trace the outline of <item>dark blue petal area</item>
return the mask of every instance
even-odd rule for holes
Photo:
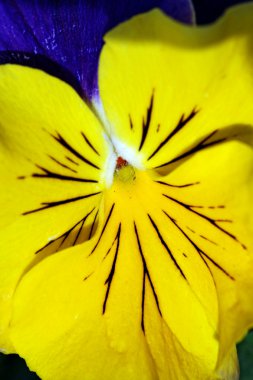
[[[159,7],[168,14],[181,21],[189,23],[193,21],[193,13],[190,0],[65,0],[0,0],[0,51],[5,53],[0,55],[0,63],[13,62],[41,68],[51,73],[56,70],[57,75],[76,87],[73,83],[79,82],[82,89],[89,99],[97,93],[97,70],[98,60],[102,45],[102,38],[105,33],[114,26],[136,14],[147,11],[155,7]],[[57,72],[57,66],[51,67],[50,60],[62,67],[61,73]],[[40,57],[34,59],[34,54]],[[43,61],[42,68],[39,64]]]
[[[243,3],[250,2],[250,0],[192,0],[196,13],[196,20],[198,24],[206,24],[212,22],[220,16],[221,16],[224,11],[231,6],[237,4]]]

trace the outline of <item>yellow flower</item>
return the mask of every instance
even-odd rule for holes
[[[235,344],[253,323],[253,218],[252,214],[253,158],[253,77],[252,73],[253,5],[236,7],[213,26],[199,28],[180,25],[156,10],[134,18],[107,34],[99,65],[100,101],[94,102],[95,111],[91,110],[69,85],[41,71],[14,65],[0,66],[0,160],[1,172],[0,289],[1,303],[0,326],[0,347],[7,352],[17,352],[43,380],[184,379],[195,380],[236,379],[238,375]]]

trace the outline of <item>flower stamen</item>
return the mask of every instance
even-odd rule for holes
[[[118,156],[116,163],[115,173],[115,177],[119,179],[120,181],[125,182],[133,181],[135,178],[135,171],[133,166],[129,164],[127,160],[126,160],[120,156]]]
[[[122,168],[123,166],[127,166],[128,164],[127,160],[123,159],[120,155],[117,159],[116,164],[116,169],[118,169],[118,170]]]

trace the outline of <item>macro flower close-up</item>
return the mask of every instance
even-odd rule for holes
[[[239,380],[236,345],[253,325],[253,65],[253,3],[233,6],[212,24],[197,26],[192,3],[186,0],[130,2],[124,5],[119,2],[110,5],[82,0],[72,2],[20,1],[0,2],[0,155],[1,182],[0,187],[0,350],[6,354],[17,353],[42,380],[112,380],[116,379],[167,380]]]

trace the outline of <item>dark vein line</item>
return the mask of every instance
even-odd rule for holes
[[[82,132],[81,133],[81,134],[88,146],[99,156],[100,156],[99,152],[98,152],[88,139],[86,135]]]
[[[94,164],[83,156],[78,152],[71,146],[70,145],[58,132],[56,137],[52,133],[51,135],[58,143],[82,161],[94,168],[99,169],[101,169],[96,165]]]
[[[191,155],[207,148],[211,146],[214,146],[223,142],[227,141],[227,138],[218,139],[218,140],[204,144],[207,140],[211,138],[218,130],[216,130],[206,137],[194,147],[188,151],[169,161],[165,163],[155,167],[155,169],[157,169],[168,165],[176,162]]]
[[[222,209],[220,208],[224,209],[226,207],[224,206],[211,206],[195,205],[191,205],[192,208],[197,208],[201,209],[199,208],[203,209],[205,208],[212,209]]]
[[[101,194],[101,192],[95,192],[97,193],[93,193],[68,199],[52,202],[43,202],[40,204],[44,206],[42,207],[22,213],[22,215],[26,215],[30,214],[47,209],[63,205],[81,200],[87,198]]]
[[[149,214],[148,215],[148,216],[152,225],[156,232],[159,238],[161,243],[166,250],[169,254],[170,257],[174,264],[181,274],[183,278],[187,281],[187,280],[181,268],[177,262],[171,251],[163,238],[157,226]]]
[[[85,277],[84,277],[83,281],[85,281],[90,278],[93,274],[95,272],[91,272],[90,274]]]
[[[172,218],[163,210],[164,213],[171,221],[181,232],[190,243],[195,249],[201,258],[203,259],[202,255],[203,255],[210,261],[220,270],[228,277],[232,280],[235,280],[233,276],[232,276],[222,267],[208,255],[196,245],[181,227],[180,227],[176,221]]]
[[[187,229],[194,234],[196,233],[193,229],[188,226],[186,226]]]
[[[172,137],[176,135],[180,130],[192,120],[199,111],[195,108],[194,108],[188,117],[185,118],[185,114],[182,115],[178,123],[174,129],[172,131],[158,146],[153,153],[149,156],[147,160],[149,160],[155,156],[160,150],[160,149],[170,141]]]
[[[85,224],[85,218],[82,222],[77,234],[73,243],[72,246],[75,246],[76,242],[77,242],[83,228],[84,222]]]
[[[95,224],[97,217],[99,211],[96,212],[96,213],[93,221],[91,227],[88,239],[90,239],[92,235]]]
[[[62,241],[60,241],[60,243],[56,251],[57,253],[63,245],[65,241],[66,241],[73,230],[75,228],[72,228],[69,230],[62,236],[60,237],[63,237]],[[59,239],[55,240],[56,241]]]
[[[145,326],[144,322],[145,308],[145,289],[146,285],[145,283],[146,277],[146,273],[144,268],[143,272],[143,276],[142,291],[142,299],[141,304],[142,310],[141,323],[141,327],[144,334],[145,334]],[[160,313],[160,310],[159,311]]]
[[[143,279],[142,298],[142,317],[141,324],[143,332],[145,332],[144,319],[145,289],[145,277],[146,275],[148,279],[152,290],[159,314],[162,316],[161,309],[160,310],[159,300],[153,283],[148,269],[144,255],[141,244],[136,224],[134,223],[134,229],[137,241],[138,249],[142,260],[143,266]]]
[[[88,217],[95,209],[94,207],[93,209],[80,220],[73,226],[68,230],[66,231],[61,235],[57,238],[52,240],[47,243],[42,247],[35,252],[35,254],[39,253],[40,252],[50,245],[54,243],[58,240],[59,240],[64,237],[63,241],[60,244],[60,245],[57,250],[61,247],[66,239],[69,235],[75,228],[76,227],[83,221],[85,222],[85,221]]]
[[[142,137],[138,151],[139,149],[139,152],[142,148],[144,144],[150,127],[152,115],[154,100],[154,89],[153,92],[151,96],[150,104],[147,110],[146,121],[143,118],[142,125]]]
[[[200,249],[200,253],[206,257],[210,262],[219,269],[232,280],[235,281],[235,278],[226,271],[210,257],[204,252],[201,250]]]
[[[37,168],[38,168],[44,172],[44,174],[40,173],[34,173],[33,172],[32,177],[37,178],[47,178],[61,180],[78,182],[87,183],[98,183],[98,181],[97,180],[87,179],[77,177],[62,175],[58,173],[53,172],[41,166],[37,165],[36,164]]]
[[[64,234],[57,238],[50,241],[43,246],[34,253],[37,254],[44,250],[45,249],[49,246],[54,243],[65,235],[65,232]]]
[[[193,186],[200,184],[200,182],[196,182],[182,185],[177,185],[171,184],[161,181],[153,181],[162,185],[164,185],[169,187],[178,188],[183,188]]]
[[[133,127],[133,123],[130,113],[129,116],[129,122],[130,128],[132,131]]]
[[[218,246],[218,244],[212,240],[208,238],[205,236],[198,234],[199,237],[209,242],[210,243],[214,244],[214,245]]]
[[[95,250],[100,242],[103,235],[108,224],[110,219],[115,206],[115,203],[114,203],[111,208],[108,215],[105,223],[102,230],[98,240],[94,247],[89,255],[90,256]]]
[[[107,251],[103,258],[103,260],[108,256],[112,249],[114,245],[116,240],[117,240],[117,234],[115,238],[113,241],[113,242],[110,247]]]
[[[68,170],[69,170],[74,173],[78,173],[77,172],[76,170],[71,168],[65,164],[64,164],[56,159],[50,155],[48,155],[49,158],[62,167]]]
[[[222,206],[211,206],[195,205],[190,205],[191,208],[196,209],[222,209],[220,208],[224,209],[225,208],[224,206],[220,207]],[[232,220],[224,219],[218,219],[215,221],[227,222],[231,222],[232,224]]]
[[[79,166],[79,163],[75,161],[71,158],[67,156],[65,156],[66,159],[77,166]]]
[[[236,236],[226,230],[217,224],[217,222],[222,221],[218,219],[218,220],[213,219],[205,215],[198,212],[193,208],[194,206],[189,205],[182,202],[165,194],[162,194],[163,196],[180,205],[184,208],[196,215],[197,215],[208,222],[213,226],[217,228],[220,231],[234,240],[239,244],[240,244],[243,249],[246,249],[246,246],[239,241]]]
[[[116,264],[118,256],[119,248],[120,244],[121,228],[121,224],[120,222],[116,237],[117,241],[116,251],[115,254],[111,270],[105,282],[105,285],[107,285],[107,288],[105,297],[103,305],[102,314],[104,314],[106,310],[106,307],[108,299],[111,286],[115,272]]]

